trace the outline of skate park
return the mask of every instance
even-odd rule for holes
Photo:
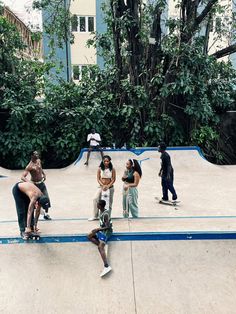
[[[235,279],[236,235],[236,197],[235,193],[236,177],[236,166],[217,166],[207,161],[198,147],[168,147],[175,173],[175,186],[181,203],[177,207],[159,204],[155,197],[161,197],[161,186],[158,174],[160,166],[160,155],[156,148],[124,149],[107,149],[104,153],[110,155],[117,174],[112,214],[114,234],[109,244],[108,256],[113,271],[102,280],[99,275],[102,268],[102,262],[95,246],[87,241],[86,234],[98,226],[98,221],[87,221],[92,214],[92,200],[97,186],[96,173],[100,160],[100,154],[96,152],[91,153],[89,166],[84,166],[87,150],[83,149],[74,164],[62,169],[45,169],[47,176],[46,184],[52,201],[51,221],[40,220],[41,241],[25,243],[19,236],[14,200],[11,194],[12,186],[20,180],[22,170],[13,171],[0,168],[0,246],[1,250],[0,275],[1,280],[0,313],[46,313],[210,313],[235,313],[235,301],[233,292],[236,287]],[[128,158],[136,158],[142,166],[143,175],[139,187],[139,219],[122,218],[122,175]]]

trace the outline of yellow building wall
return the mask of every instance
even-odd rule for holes
[[[89,39],[93,38],[94,35],[88,32],[73,32],[74,38],[74,42],[71,46],[71,53],[72,65],[81,65],[96,64],[96,51],[93,47],[87,48],[86,44]],[[96,0],[75,0],[71,1],[71,5],[70,10],[72,15],[83,16],[94,16],[94,30],[96,30]]]

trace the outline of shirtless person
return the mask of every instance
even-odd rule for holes
[[[19,182],[14,185],[12,192],[15,201],[18,219],[19,229],[20,227],[20,233],[23,239],[29,238],[33,231],[37,229],[37,225],[38,219],[40,212],[41,206],[46,210],[49,205],[49,201],[48,197],[43,194],[33,183],[29,182]],[[35,218],[34,215],[34,209],[36,209],[35,214]]]
[[[31,160],[30,162],[25,169],[21,178],[22,182],[31,182],[35,184],[40,190],[49,200],[49,207],[45,210],[44,217],[45,220],[51,220],[51,219],[48,213],[48,208],[52,207],[51,206],[49,197],[46,186],[44,182],[46,179],[46,175],[43,170],[42,167],[41,161],[39,157],[39,153],[36,151],[34,151],[31,156]],[[27,179],[27,176],[30,172],[31,177],[31,181]]]

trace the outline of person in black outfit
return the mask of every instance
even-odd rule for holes
[[[161,168],[159,172],[159,176],[162,178],[161,180],[163,195],[162,200],[164,201],[168,201],[168,190],[171,192],[173,201],[177,200],[177,195],[175,189],[173,185],[174,177],[174,172],[173,168],[171,164],[171,160],[170,156],[166,151],[166,145],[163,141],[158,147],[158,150],[161,154]]]

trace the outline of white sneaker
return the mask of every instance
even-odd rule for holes
[[[112,269],[109,265],[108,267],[104,267],[104,268],[101,274],[100,273],[100,277],[103,277],[104,276],[112,270]]]
[[[90,221],[98,220],[98,218],[96,217],[92,217],[87,220]]]

